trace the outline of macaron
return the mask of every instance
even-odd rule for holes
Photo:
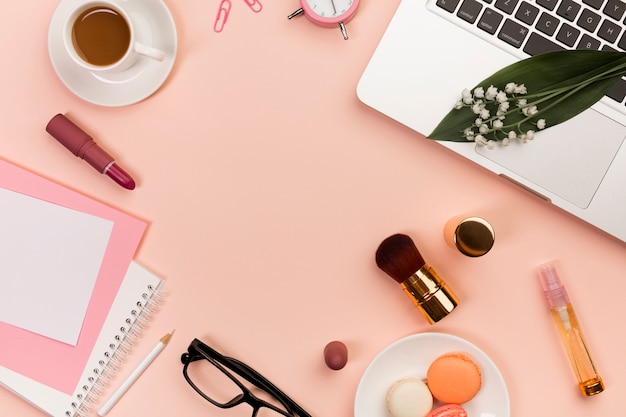
[[[461,406],[457,404],[447,404],[436,408],[429,413],[426,417],[468,417],[467,411]]]
[[[421,379],[415,378],[405,378],[395,382],[387,391],[386,400],[386,407],[390,417],[424,417],[431,411],[433,404],[433,398],[427,386]]]
[[[434,360],[428,369],[427,374],[428,387],[433,396],[442,403],[451,404],[462,404],[469,401],[477,394],[481,387],[482,383],[482,378],[479,366],[467,355],[463,353],[447,353]]]

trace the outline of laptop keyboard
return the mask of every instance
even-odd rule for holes
[[[450,19],[467,28],[472,25],[474,29],[484,35],[493,36],[494,43],[503,42],[531,56],[550,51],[569,49],[586,49],[626,51],[626,34],[624,23],[626,12],[626,2],[619,0],[436,0],[436,5],[449,13]],[[622,79],[606,95],[613,100],[622,103],[626,101],[626,80]],[[626,114],[626,105],[623,110]]]

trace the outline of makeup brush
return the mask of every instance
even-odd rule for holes
[[[452,292],[447,285],[425,261],[410,237],[403,234],[394,234],[383,241],[379,246],[376,252],[376,262],[378,267],[399,283],[418,309],[431,325],[439,321],[453,311],[458,304],[458,299]]]

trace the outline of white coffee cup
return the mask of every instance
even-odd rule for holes
[[[68,16],[65,22],[63,37],[65,49],[75,63],[88,70],[95,72],[117,72],[126,70],[136,63],[142,56],[158,61],[164,61],[165,53],[158,49],[144,44],[137,40],[138,27],[125,8],[130,6],[107,0],[95,0],[78,4]]]

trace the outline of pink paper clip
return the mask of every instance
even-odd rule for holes
[[[214,24],[214,31],[218,33],[222,31],[226,24],[231,10],[232,4],[230,0],[221,0],[221,2],[217,14]]]
[[[261,12],[263,7],[260,1],[258,0],[244,0],[244,1],[250,8],[250,9],[256,13],[257,13]]]

